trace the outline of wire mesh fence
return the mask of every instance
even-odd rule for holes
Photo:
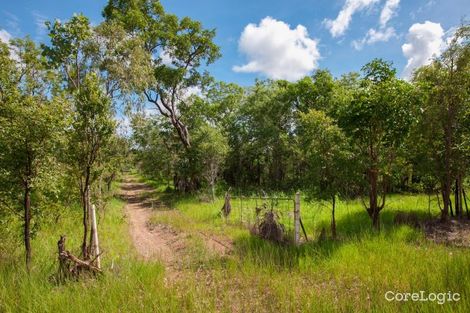
[[[274,217],[277,223],[281,225],[283,232],[283,237],[288,240],[297,243],[298,239],[299,225],[297,228],[297,238],[296,235],[296,217],[295,213],[296,203],[295,197],[258,195],[248,195],[236,194],[234,195],[227,193],[224,206],[230,206],[230,213],[225,215],[227,223],[238,224],[253,230],[260,226],[263,221],[268,215]],[[299,214],[299,222],[301,223]]]

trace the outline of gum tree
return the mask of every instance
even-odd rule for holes
[[[470,133],[469,113],[470,109],[470,25],[463,25],[457,30],[446,51],[430,65],[422,67],[415,73],[414,81],[419,87],[424,98],[418,128],[419,134],[417,139],[421,142],[424,148],[424,158],[429,161],[426,172],[439,182],[439,187],[442,198],[441,219],[446,220],[452,209],[451,195],[454,191],[454,203],[455,215],[462,216],[465,201],[464,180],[470,165],[469,143]]]
[[[61,75],[62,89],[73,104],[72,121],[67,133],[68,139],[68,148],[64,156],[64,162],[70,165],[73,175],[77,178],[83,210],[83,226],[84,230],[81,250],[84,258],[88,257],[87,240],[90,222],[89,214],[91,199],[91,186],[98,176],[97,167],[97,161],[112,135],[115,127],[112,117],[111,96],[114,89],[110,87],[108,77],[103,75],[102,64],[98,62],[100,50],[96,33],[90,25],[89,21],[84,15],[74,15],[70,20],[64,23],[57,21],[53,23],[47,22],[46,24],[49,29],[50,46],[43,46],[44,53],[52,67],[56,68]],[[90,242],[94,235],[90,233]]]
[[[331,230],[332,236],[335,240],[337,235],[335,213],[337,196],[346,195],[350,184],[353,180],[354,170],[355,170],[353,154],[350,149],[348,141],[342,130],[338,127],[333,119],[329,117],[322,111],[312,109],[305,113],[301,113],[298,134],[299,142],[304,158],[303,162],[307,165],[303,185],[315,199],[331,201],[332,209]]]
[[[396,70],[392,68],[391,64],[380,59],[375,59],[362,68],[363,75],[358,88],[354,90],[352,100],[338,109],[339,124],[345,131],[350,138],[355,149],[360,152],[357,156],[362,167],[359,171],[365,174],[364,181],[369,200],[368,204],[364,203],[366,210],[372,221],[372,225],[377,230],[381,229],[379,215],[385,205],[387,191],[391,183],[392,169],[398,153],[405,139],[408,135],[410,127],[413,121],[413,112],[412,108],[415,103],[415,95],[414,88],[408,83],[396,78]]]
[[[188,95],[192,92],[203,89],[210,80],[209,74],[201,68],[212,63],[220,56],[219,49],[213,42],[215,31],[204,29],[200,23],[187,17],[180,19],[174,15],[166,13],[158,0],[136,0],[130,1],[110,0],[102,13],[109,25],[116,29],[124,30],[122,41],[129,42],[127,46],[121,50],[121,55],[126,61],[128,74],[126,84],[139,95],[143,97],[157,108],[160,114],[169,121],[176,131],[181,142],[185,148],[189,148],[191,144],[189,130],[181,115],[182,107],[187,106]]]
[[[26,267],[30,271],[32,253],[31,244],[31,228],[32,212],[37,209],[37,204],[33,203],[32,195],[48,178],[57,162],[55,157],[60,140],[63,133],[65,112],[64,99],[55,96],[52,89],[51,72],[46,68],[44,60],[34,42],[28,39],[23,40],[18,39],[11,42],[11,47],[15,52],[16,57],[12,59],[7,46],[0,42],[0,67],[2,71],[0,87],[0,161],[2,185],[6,184],[13,203],[20,202],[23,209],[23,235],[26,254]]]

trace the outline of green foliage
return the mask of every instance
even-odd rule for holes
[[[460,193],[463,189],[462,184],[470,166],[470,156],[468,148],[470,133],[468,114],[470,106],[469,96],[470,82],[470,26],[462,25],[456,32],[449,46],[442,56],[429,65],[423,67],[414,73],[414,83],[419,87],[421,98],[421,106],[412,141],[420,148],[412,151],[413,158],[420,175],[426,179],[428,193],[439,188],[443,198],[442,218],[446,219],[451,207],[450,196],[452,191],[450,186],[456,184],[454,204],[457,215],[462,215],[463,207]],[[422,163],[415,161],[419,159],[425,160]]]
[[[10,42],[11,48],[15,53],[16,64],[8,60],[11,56],[7,49],[2,49],[1,62],[0,66],[5,65],[1,83],[2,94],[0,116],[0,172],[2,183],[0,183],[0,216],[4,215],[3,209],[7,208],[14,212],[21,208],[24,222],[23,227],[23,237],[26,253],[26,267],[30,269],[32,252],[31,247],[31,238],[35,236],[38,229],[40,217],[45,204],[55,201],[56,191],[48,188],[59,168],[56,156],[61,144],[61,140],[66,126],[63,119],[67,108],[63,98],[51,92],[54,83],[37,46],[29,39],[17,39]]]
[[[207,72],[202,70],[200,66],[212,64],[220,55],[219,48],[213,41],[215,34],[215,30],[205,30],[200,23],[187,17],[180,19],[176,16],[165,12],[159,1],[137,0],[131,2],[115,1],[110,0],[103,13],[107,23],[120,27],[126,31],[128,40],[136,42],[137,48],[125,51],[126,58],[132,66],[140,70],[133,78],[139,77],[138,81],[129,83],[134,87],[134,91],[156,106],[160,114],[168,119],[186,149],[191,146],[190,134],[182,113],[188,105],[188,91],[197,89],[203,90],[211,80]]]
[[[354,182],[353,178],[357,169],[355,166],[354,154],[351,150],[348,140],[342,130],[334,123],[333,119],[329,117],[323,112],[312,109],[308,113],[300,114],[299,139],[305,161],[307,166],[303,184],[304,188],[311,191],[316,198],[323,200],[330,200],[338,195],[348,196],[351,191],[350,189]]]

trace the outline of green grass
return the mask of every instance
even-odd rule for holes
[[[33,266],[30,276],[25,272],[22,253],[22,249],[16,249],[12,255],[0,264],[0,312],[142,312],[143,307],[150,312],[178,312],[180,307],[178,299],[172,290],[164,287],[164,269],[159,263],[143,263],[137,259],[130,242],[123,212],[123,202],[114,198],[107,206],[106,213],[101,215],[99,226],[101,243],[103,252],[103,267],[106,274],[97,279],[91,279],[79,282],[69,282],[63,285],[55,285],[49,279],[57,270],[58,264],[57,260],[56,243],[60,234],[67,234],[67,247],[78,255],[81,231],[79,207],[71,210],[57,224],[45,225],[33,241]]]
[[[121,200],[113,199],[100,219],[100,241],[104,250],[103,263],[105,274],[100,278],[57,286],[49,282],[49,277],[57,270],[56,243],[60,234],[68,234],[67,247],[77,253],[81,233],[79,208],[71,209],[56,224],[44,225],[33,241],[34,265],[30,277],[25,273],[21,248],[13,249],[0,260],[0,312],[411,312],[470,312],[470,250],[442,246],[427,241],[421,232],[406,226],[395,227],[392,222],[395,211],[415,211],[424,216],[428,214],[427,197],[412,195],[393,195],[382,213],[383,230],[379,235],[370,231],[370,222],[359,201],[339,202],[337,213],[339,240],[311,241],[299,247],[276,245],[251,236],[240,223],[239,209],[233,201],[233,215],[227,222],[219,216],[222,200],[213,203],[200,201],[194,196],[181,196],[171,193],[164,193],[165,188],[155,184],[160,189],[153,195],[177,209],[155,216],[153,223],[165,223],[190,234],[200,231],[228,237],[234,242],[234,251],[231,256],[223,258],[210,258],[200,241],[190,240],[196,244],[187,252],[192,260],[178,281],[167,283],[164,267],[158,263],[144,263],[137,258],[129,238]],[[461,302],[440,304],[433,302],[387,302],[383,295],[389,290],[400,292],[411,292],[423,290],[427,292],[460,292]],[[302,201],[302,215],[309,237],[316,238],[323,227],[328,228],[330,216],[328,204],[309,203]],[[437,209],[433,203],[430,214],[438,214]]]
[[[229,264],[211,271],[211,275],[218,277],[210,288],[196,286],[194,292],[205,298],[224,296],[221,306],[227,308],[237,302],[248,311],[252,308],[261,311],[308,311],[322,311],[435,312],[470,312],[470,254],[468,249],[453,248],[435,244],[426,240],[423,233],[410,227],[393,225],[393,217],[399,211],[414,212],[424,219],[437,216],[440,212],[434,200],[428,208],[428,197],[424,195],[392,195],[387,198],[387,205],[381,215],[382,229],[380,235],[372,231],[370,221],[360,200],[338,202],[336,214],[339,240],[314,241],[324,227],[328,233],[331,216],[329,203],[308,202],[302,199],[301,210],[302,216],[310,241],[298,248],[290,246],[280,246],[252,237],[242,223],[254,220],[254,214],[249,215],[260,202],[233,199],[231,215],[227,222],[218,214],[224,202],[222,198],[214,202],[200,202],[196,196],[178,196],[173,193],[171,205],[178,211],[155,215],[153,223],[165,223],[183,231],[198,230],[231,238],[235,244],[235,253]],[[398,292],[459,292],[462,298],[460,302],[440,305],[434,302],[387,302],[383,296],[387,290]],[[293,205],[280,201],[274,207],[280,210],[285,222],[289,224],[287,212],[293,209]],[[170,195],[157,192],[154,196],[164,199]]]

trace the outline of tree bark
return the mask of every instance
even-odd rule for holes
[[[83,236],[81,248],[82,257],[87,260],[88,256],[88,249],[87,242],[89,219],[89,215],[90,193],[90,167],[88,166],[85,173],[85,183],[83,187],[82,197],[83,211],[83,221],[82,219],[83,227]]]
[[[441,219],[442,221],[446,221],[448,219],[450,202],[450,184],[446,184],[446,182],[445,182],[443,183],[442,184],[442,190],[441,190],[443,201],[443,207],[441,210]]]
[[[458,177],[455,181],[454,199],[455,207],[455,214],[458,218],[459,217],[461,216],[460,205],[460,192],[459,185],[459,181]]]
[[[31,247],[31,232],[30,228],[31,214],[31,191],[28,180],[24,184],[24,240],[26,255],[25,259],[27,271],[30,272],[31,262],[31,254],[32,256]]]
[[[368,210],[367,210],[372,220],[372,225],[375,230],[379,231],[380,229],[379,221],[379,217],[378,196],[378,170],[375,168],[371,168],[369,171],[369,181],[370,185],[369,198],[369,206]]]
[[[452,202],[450,198],[450,195],[449,197],[449,202],[450,216],[453,217],[454,217],[453,206],[452,207]]]

